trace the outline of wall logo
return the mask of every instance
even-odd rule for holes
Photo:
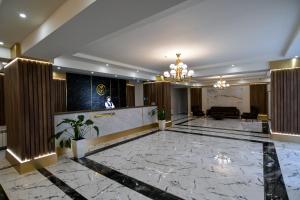
[[[104,84],[98,84],[96,88],[97,94],[101,96],[103,96],[105,94],[106,88]]]

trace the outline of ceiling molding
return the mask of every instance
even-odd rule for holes
[[[76,53],[72,55],[75,57],[76,57],[98,62],[105,63],[122,67],[130,69],[142,71],[151,73],[156,75],[161,73],[159,72],[161,71],[152,70],[145,68],[120,62],[107,59],[98,57],[96,56],[89,55],[82,53]]]

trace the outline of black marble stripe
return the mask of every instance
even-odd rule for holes
[[[264,182],[265,200],[287,200],[289,199],[287,193],[284,181],[282,175],[274,143],[265,142],[264,144],[263,142],[263,160]]]
[[[199,117],[197,118],[187,119],[186,121],[180,122],[174,125],[180,125],[194,120],[199,119]]]
[[[0,185],[0,200],[8,200],[9,199],[6,194],[1,184]]]
[[[5,146],[2,147],[0,147],[0,151],[5,150],[8,148]]]
[[[235,140],[250,142],[259,143],[264,143],[264,141],[255,140],[251,139],[245,139],[237,138],[222,136],[212,135],[200,133],[190,132],[185,131],[181,131],[175,130],[167,129],[164,131],[175,132],[187,134],[191,134],[194,135],[203,136],[212,137],[224,139]]]
[[[71,198],[77,200],[85,200],[86,198],[84,197],[79,193],[64,182],[58,178],[50,172],[44,168],[40,168],[42,169],[36,169],[49,180],[66,194]]]
[[[159,131],[157,130],[155,131],[153,131],[139,136],[125,140],[111,145],[98,149],[97,149],[93,151],[91,151],[85,154],[85,157],[101,152],[107,149],[109,149],[123,144],[139,139],[153,134]]]
[[[143,195],[155,200],[181,200],[183,199],[172,194],[165,191],[159,189],[148,184],[131,177],[119,172],[101,164],[87,158],[75,159],[73,160],[100,174],[121,184]]]
[[[258,133],[263,134],[263,132],[253,131],[240,130],[236,129],[229,129],[225,128],[211,127],[204,126],[194,125],[190,125],[180,124],[180,126],[183,126],[196,127],[211,129],[225,130],[234,131],[244,132],[253,133]],[[179,124],[174,124],[177,125]]]
[[[196,127],[206,128],[217,129],[224,130],[237,131],[244,132],[257,133],[261,133],[262,135],[262,132],[254,131],[249,131],[243,130],[233,129],[221,128],[215,127],[211,127],[196,125],[189,125],[183,124],[191,121],[192,121],[196,119],[199,119],[197,118],[188,120],[185,121],[180,123],[174,124],[177,125],[185,126]]]
[[[188,131],[189,130],[204,131],[206,132],[219,133],[233,135],[248,136],[260,138],[269,138],[268,135],[264,135],[266,134],[259,136],[259,135],[243,134],[236,133],[232,133],[221,131],[212,130],[204,129],[196,128],[192,128],[188,127]],[[183,129],[187,129],[187,128],[180,127],[180,125],[177,127],[171,127],[174,128]]]

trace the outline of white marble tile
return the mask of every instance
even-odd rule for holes
[[[88,157],[89,158],[112,168],[125,174],[169,192],[185,199],[264,199],[262,157],[262,145],[257,143],[239,142],[229,140],[177,133],[163,132],[156,134],[128,143],[116,147]],[[229,159],[227,163],[225,158]]]
[[[278,158],[280,164],[281,170],[286,187],[287,192],[290,200],[298,200],[300,197],[300,144],[283,142],[275,142],[275,145]]]
[[[124,186],[89,169],[69,159],[62,158],[56,165],[51,166],[47,168],[51,173],[63,181],[82,195],[88,199],[104,199],[102,200],[111,199],[120,199],[145,200],[150,199]]]
[[[249,131],[262,132],[262,123],[257,121],[245,121],[238,119],[228,119],[226,118],[222,120],[215,120],[211,118],[199,118],[185,123],[182,125],[187,125],[200,126],[213,128],[230,129],[246,131]]]
[[[59,200],[64,199],[72,199],[54,185],[45,177],[36,171],[24,174],[25,175],[19,175],[17,171],[13,168],[8,168],[0,171],[0,183],[5,191],[9,199],[15,200],[48,199],[54,199]]]

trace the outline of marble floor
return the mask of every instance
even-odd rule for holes
[[[300,144],[274,141],[270,139],[268,134],[261,133],[261,124],[257,122],[246,122],[238,120],[215,121],[210,119],[181,117],[174,119],[173,126],[164,131],[153,130],[130,137],[93,148],[90,154],[81,159],[73,159],[67,156],[60,157],[57,164],[20,176],[16,171],[4,158],[4,151],[0,151],[0,198],[17,199],[149,199],[186,199],[191,200],[205,199],[218,200],[231,199],[244,200],[283,199],[298,200],[300,195]]]

